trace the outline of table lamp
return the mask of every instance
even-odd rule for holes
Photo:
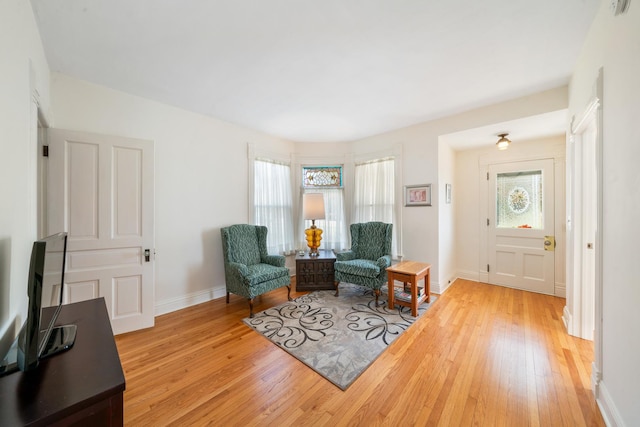
[[[310,250],[310,256],[318,256],[318,247],[320,246],[322,230],[316,227],[315,220],[325,218],[324,198],[322,193],[305,193],[303,196],[303,219],[312,221],[311,227],[305,230],[306,240]]]

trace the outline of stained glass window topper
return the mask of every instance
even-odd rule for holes
[[[303,188],[329,188],[342,187],[342,166],[314,166],[312,167],[303,167]]]

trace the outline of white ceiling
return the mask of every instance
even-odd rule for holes
[[[439,141],[445,143],[454,149],[460,151],[494,145],[497,143],[500,134],[507,133],[508,139],[515,143],[565,134],[567,129],[568,114],[568,110],[564,109],[520,119],[491,124],[486,126],[475,128],[440,136]]]
[[[466,0],[450,1],[402,0],[31,0],[51,70],[129,93],[218,118],[294,141],[328,142],[353,140],[567,84],[590,23],[601,0]]]

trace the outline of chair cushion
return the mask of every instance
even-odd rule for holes
[[[380,268],[375,261],[363,259],[354,259],[356,260],[342,261],[336,261],[334,265],[334,270],[340,272],[353,275],[376,278],[380,275]]]
[[[248,273],[245,279],[248,282],[249,286],[254,286],[267,281],[282,277],[285,277],[289,275],[289,269],[285,267],[278,267],[268,264],[260,263],[248,266]]]

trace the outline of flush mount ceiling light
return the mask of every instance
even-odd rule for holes
[[[610,0],[610,8],[614,15],[618,15],[622,14],[626,12],[628,8],[630,0]]]
[[[508,136],[508,133],[503,133],[497,135],[501,138],[497,141],[496,145],[499,151],[500,150],[506,150],[511,142],[506,136]]]

